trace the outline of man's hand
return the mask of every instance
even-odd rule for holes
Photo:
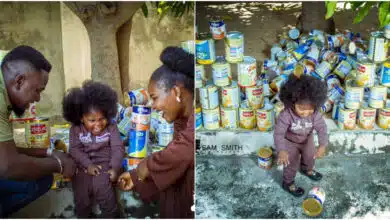
[[[134,185],[133,180],[132,182],[131,176],[129,172],[125,172],[121,174],[118,180],[119,186],[119,188],[123,191],[129,191],[133,189]]]
[[[111,169],[106,172],[109,174],[110,180],[112,182],[116,182],[118,177],[118,176],[117,172],[113,169]]]
[[[278,153],[278,157],[277,164],[279,165],[281,164],[285,166],[286,167],[288,166],[289,162],[289,158],[288,158],[289,156],[287,151],[285,150],[283,150]]]
[[[57,151],[53,151],[52,156],[54,156],[58,157],[61,161],[63,168],[63,173],[62,173],[65,178],[71,178],[75,173],[77,168],[75,163],[72,158],[68,155],[64,153]]]
[[[87,171],[88,174],[91,175],[95,176],[100,175],[100,170],[103,168],[99,165],[92,164],[88,166]]]
[[[325,146],[320,146],[317,150],[315,155],[314,158],[314,159],[318,158],[322,158],[325,154],[325,148],[326,150]]]
[[[147,159],[146,161],[145,159],[141,161],[138,165],[136,169],[136,173],[137,173],[138,180],[142,181],[146,179],[149,175],[149,171],[147,167]]]

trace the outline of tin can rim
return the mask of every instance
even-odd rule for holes
[[[26,120],[26,123],[30,123],[45,122],[49,122],[49,118],[47,117],[37,117],[33,119]]]
[[[239,39],[243,37],[243,33],[238,31],[229,31],[226,36],[228,37],[226,38],[235,38]]]
[[[322,204],[316,199],[314,198],[308,198],[304,200],[302,204],[302,207],[305,213],[306,214],[313,217],[316,216],[317,216],[322,212],[323,208]]]
[[[258,152],[258,156],[262,158],[267,159],[271,157],[272,156],[272,152],[271,148],[267,147],[262,147]]]

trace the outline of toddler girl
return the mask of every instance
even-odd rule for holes
[[[70,130],[70,154],[76,163],[79,170],[72,179],[72,185],[74,193],[76,213],[79,218],[87,218],[91,217],[92,211],[92,205],[98,204],[104,218],[115,218],[120,216],[114,189],[112,183],[116,181],[121,169],[121,163],[124,156],[124,149],[117,126],[112,119],[116,116],[117,108],[117,96],[114,90],[104,84],[91,81],[84,82],[81,88],[74,88],[70,90],[63,100],[63,113],[66,120],[72,123]]]
[[[297,197],[304,195],[304,189],[295,186],[294,181],[298,168],[300,167],[300,171],[311,179],[317,181],[321,179],[322,175],[313,169],[315,158],[324,156],[325,148],[328,143],[327,128],[325,122],[319,109],[327,99],[327,87],[326,83],[312,76],[302,75],[299,77],[291,74],[288,80],[281,90],[280,94],[280,98],[286,107],[280,114],[277,120],[274,133],[274,140],[278,157],[278,164],[284,164],[282,188]],[[313,137],[313,130],[317,131],[319,142],[319,149],[315,149]]]

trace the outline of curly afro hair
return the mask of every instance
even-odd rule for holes
[[[282,87],[280,93],[280,99],[284,104],[288,108],[292,108],[296,103],[309,104],[314,105],[315,109],[319,109],[327,100],[327,86],[326,82],[312,76],[306,75],[302,75],[298,77],[293,74],[291,74],[288,79],[288,80]]]
[[[166,91],[172,88],[176,85],[182,83],[186,89],[192,93],[194,93],[194,72],[195,64],[194,55],[187,52],[183,49],[178,47],[168,47],[163,50],[160,56],[160,60],[162,61],[163,65],[156,69],[152,75],[151,80],[155,81],[160,87],[165,89]]]
[[[99,82],[89,80],[84,82],[81,88],[73,88],[68,91],[63,100],[63,115],[65,119],[75,125],[80,125],[82,116],[92,110],[101,111],[108,120],[108,123],[111,123],[112,119],[116,116],[117,112],[117,100],[118,100],[116,92],[107,85]]]

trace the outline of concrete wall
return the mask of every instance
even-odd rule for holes
[[[131,32],[129,43],[125,41],[119,41],[118,44],[121,47],[128,47],[129,54],[128,57],[128,66],[122,65],[121,68],[121,72],[128,75],[128,81],[123,81],[122,86],[125,91],[147,86],[150,77],[154,70],[161,65],[159,58],[159,56],[163,49],[169,46],[179,46],[182,41],[192,40],[194,35],[194,13],[187,14],[181,18],[178,18],[167,16],[158,23],[159,18],[155,10],[153,11],[149,8],[149,14],[147,18],[144,17],[141,9],[139,9],[132,18],[132,22],[124,25],[131,25],[131,28],[122,27],[118,35],[118,39],[121,39],[120,35],[125,35],[129,28]],[[123,79],[127,77],[122,77]]]
[[[86,28],[82,22],[65,4],[61,2],[61,14],[62,36],[64,68],[65,89],[68,89],[72,87],[80,86],[83,81],[91,78],[91,53],[90,42]]]
[[[31,46],[39,50],[46,56],[53,66],[50,76],[48,84],[45,91],[41,94],[41,100],[37,106],[37,111],[42,115],[53,115],[60,114],[61,110],[61,102],[64,91],[63,59],[62,46],[61,23],[60,4],[53,2],[36,2],[22,3],[18,2],[10,3],[0,2],[0,45],[1,49],[8,50],[12,49],[17,46],[22,44]]]

